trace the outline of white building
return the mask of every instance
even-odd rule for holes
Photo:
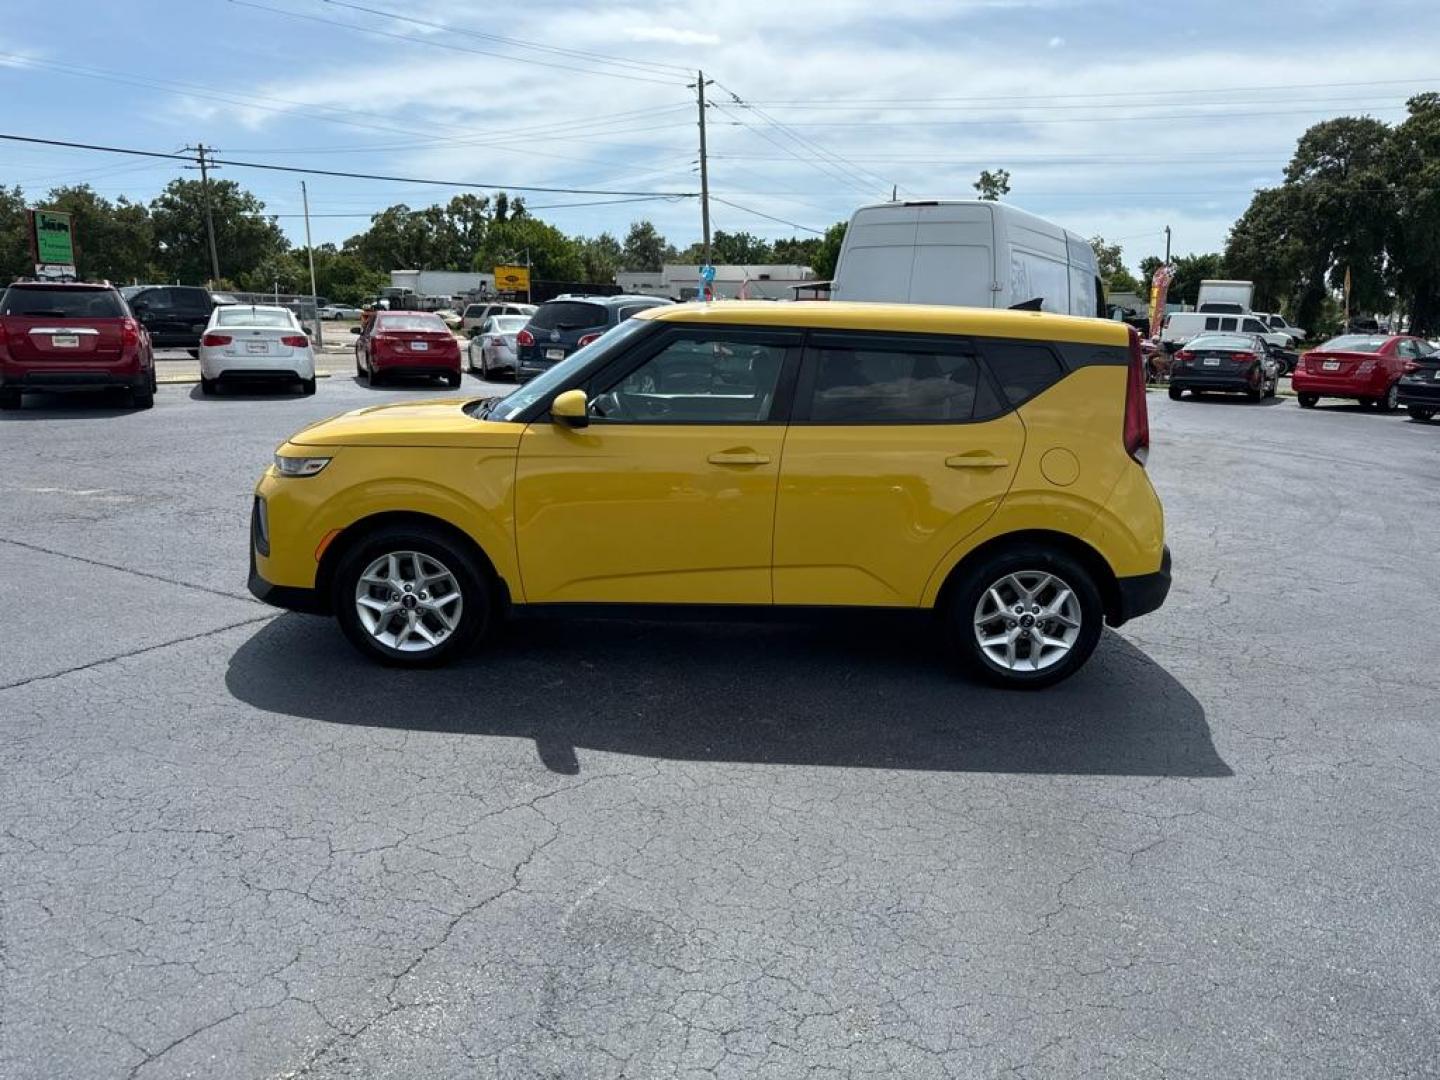
[[[752,299],[792,300],[795,296],[792,286],[816,279],[813,270],[805,266],[776,264],[717,265],[713,288],[714,297],[729,299],[747,298]],[[654,295],[680,300],[694,300],[699,294],[698,266],[685,264],[665,264],[659,272],[623,271],[616,274],[616,282],[626,294]]]

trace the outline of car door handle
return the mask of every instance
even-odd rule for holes
[[[948,457],[945,461],[945,465],[950,468],[970,468],[987,469],[1008,467],[1008,463],[1006,459],[987,454],[967,454]]]
[[[770,463],[770,456],[747,450],[734,450],[732,451],[718,452],[710,454],[707,459],[709,463],[720,465],[761,465]]]

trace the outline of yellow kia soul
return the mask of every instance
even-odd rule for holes
[[[880,304],[722,302],[645,310],[502,399],[436,400],[363,409],[305,428],[283,445],[255,490],[251,592],[278,607],[333,615],[359,650],[388,664],[425,665],[454,658],[513,605],[631,605],[641,614],[660,605],[935,609],[952,629],[957,652],[973,670],[1003,685],[1056,683],[1085,663],[1103,629],[1159,607],[1171,583],[1161,508],[1143,467],[1149,429],[1138,343],[1120,323],[1031,312]]]

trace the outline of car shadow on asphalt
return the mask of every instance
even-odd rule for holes
[[[931,621],[870,619],[786,624],[670,623],[517,617],[470,657],[447,668],[413,671],[386,669],[358,656],[329,620],[289,613],[264,625],[232,656],[225,681],[232,696],[259,709],[315,722],[533,740],[544,766],[558,773],[578,774],[582,749],[674,760],[967,772],[1215,778],[1234,775],[1216,751],[1202,706],[1182,684],[1123,637],[1108,631],[1086,668],[1057,687],[1037,692],[1001,691],[960,676],[944,655]]]
[[[143,415],[145,411],[131,406],[128,391],[123,389],[107,390],[89,392],[52,394],[44,392],[25,391],[21,409],[0,411],[0,423],[9,422],[51,420],[91,420]]]

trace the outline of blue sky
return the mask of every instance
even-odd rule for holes
[[[1166,223],[1179,253],[1217,249],[1254,188],[1276,182],[1300,132],[1326,116],[1361,113],[1396,121],[1408,95],[1440,86],[1440,3],[1210,4],[1204,11],[1152,4],[1070,3],[1048,0],[665,3],[532,3],[506,8],[467,0],[352,0],[293,0],[79,0],[62,6],[10,0],[0,33],[3,132],[169,151],[203,140],[233,159],[457,181],[649,192],[697,191],[695,107],[685,72],[702,66],[712,78],[709,143],[714,227],[780,238],[798,231],[749,211],[820,230],[897,186],[903,195],[967,197],[980,168],[1003,167],[1012,172],[1011,202],[1084,233],[1121,240],[1129,264],[1163,249]],[[87,182],[107,196],[147,200],[180,171],[178,163],[0,143],[0,179],[38,198],[53,184]],[[593,205],[605,196],[528,194],[538,214],[570,233],[623,232],[632,220],[647,216],[681,247],[699,234],[699,210],[693,198]],[[395,202],[424,206],[460,189],[311,176],[308,181],[317,243],[363,230],[369,213]],[[299,241],[299,177],[234,167],[221,172],[258,194]],[[543,45],[541,50],[473,35],[468,30]],[[437,25],[423,26],[385,15],[387,10]]]

